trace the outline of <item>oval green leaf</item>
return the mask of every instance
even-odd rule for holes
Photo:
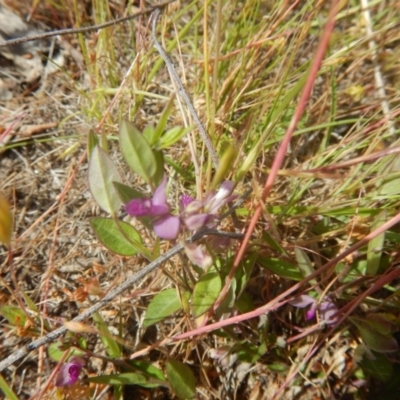
[[[65,344],[59,341],[50,344],[47,350],[47,352],[50,358],[55,361],[60,361],[63,357],[65,353]],[[69,357],[73,355],[80,356],[85,356],[85,352],[80,350],[76,348],[70,348],[69,351]]]
[[[389,382],[393,374],[393,364],[384,354],[374,353],[374,359],[370,359],[364,355],[363,359],[359,363],[360,367],[369,375],[378,380],[382,382]]]
[[[156,379],[160,381],[166,381],[166,379],[162,371],[150,363],[142,360],[128,360],[124,362],[126,362],[133,367],[140,371],[144,373],[145,376]]]
[[[148,327],[166,318],[182,308],[181,301],[179,297],[178,293],[176,289],[166,289],[156,295],[151,301],[147,310],[145,318],[143,323],[144,327]],[[189,293],[184,293],[183,296],[189,297]]]
[[[196,393],[196,381],[193,373],[189,367],[182,363],[176,360],[168,360],[166,368],[168,380],[170,384],[172,389],[175,393],[180,399],[190,399],[194,397]]]
[[[156,159],[150,146],[143,135],[137,130],[135,126],[126,120],[122,120],[120,126],[120,145],[123,156],[129,166],[132,170],[134,172],[141,176],[148,184],[152,184],[152,180],[157,171],[157,166]]]
[[[141,238],[139,234],[130,224],[121,221],[117,224],[113,219],[97,217],[99,218],[93,218],[90,222],[98,238],[106,248],[115,253],[124,256],[134,256],[138,251],[142,252]],[[121,232],[120,228],[122,229],[123,233]]]
[[[121,200],[124,204],[128,203],[130,200],[144,197],[144,194],[129,186],[123,184],[119,182],[113,182],[115,188]]]
[[[361,337],[366,347],[376,352],[383,353],[390,353],[398,351],[398,346],[397,342],[393,337],[389,335],[385,335],[375,330],[370,326],[368,322],[358,317],[349,317],[350,321],[357,326]]]
[[[93,130],[92,128],[89,132],[88,139],[87,149],[88,153],[88,157],[90,158],[92,154],[93,150],[99,143],[98,137]]]
[[[98,146],[93,149],[89,164],[89,173],[88,177],[90,190],[94,199],[103,210],[111,214],[115,214],[122,204],[121,200],[114,186],[113,182],[120,182],[121,178],[117,169],[110,157]]]
[[[161,149],[166,149],[172,146],[193,129],[193,127],[186,127],[188,128],[178,126],[171,129],[164,133],[161,137],[158,143],[158,148]]]
[[[313,273],[314,271],[311,261],[308,256],[306,252],[302,249],[298,247],[295,247],[295,255],[299,270],[303,277],[307,277]],[[309,281],[313,284],[317,284],[316,278]]]
[[[92,316],[97,328],[99,332],[100,338],[102,342],[105,349],[111,358],[117,358],[121,357],[122,353],[121,347],[118,343],[114,338],[109,329],[107,324],[98,312],[96,312]]]
[[[152,184],[154,188],[158,186],[162,181],[164,177],[164,156],[162,151],[160,150],[155,150],[154,153],[153,152],[156,162],[156,171],[152,179]]]
[[[192,306],[193,314],[196,318],[203,314],[211,308],[217,299],[219,295],[222,288],[222,282],[220,276],[215,272],[212,272],[204,274],[196,284],[194,288],[192,299]]]
[[[384,232],[374,238],[368,243],[367,262],[366,273],[369,275],[376,275],[379,269],[385,240],[385,232]],[[373,231],[377,229],[387,221],[387,210],[384,210],[380,213],[374,217],[374,221],[371,230]]]

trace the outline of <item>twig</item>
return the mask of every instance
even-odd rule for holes
[[[164,7],[177,0],[169,0],[162,3],[153,6],[144,10],[138,11],[137,13],[100,24],[87,27],[79,28],[74,28],[58,30],[21,38],[0,42],[0,48],[15,45],[26,42],[31,41],[38,40],[54,36],[72,34],[92,32],[97,30],[102,29],[121,23],[128,21],[142,15],[148,14],[152,12],[156,9],[164,8]]]
[[[179,244],[170,250],[129,278],[119,286],[112,290],[103,298],[97,303],[72,320],[75,322],[82,322],[100,309],[126,290],[133,284],[160,266],[166,261],[184,249],[184,244]],[[56,329],[45,336],[30,343],[23,348],[16,351],[4,360],[0,362],[0,372],[11,365],[16,361],[25,356],[32,351],[42,346],[55,340],[68,331],[66,327],[63,326],[57,329]]]
[[[152,21],[152,33],[154,44],[154,46],[159,53],[163,59],[167,67],[172,79],[175,83],[177,87],[178,92],[181,97],[185,102],[191,115],[195,122],[205,144],[208,150],[215,168],[216,170],[218,167],[219,161],[211,140],[202,122],[199,117],[189,96],[185,89],[183,84],[179,76],[176,71],[172,62],[164,49],[158,41],[156,35],[156,24],[160,13],[160,9],[156,9],[151,15]]]
[[[139,280],[156,269],[169,259],[184,249],[184,242],[174,247],[170,250],[129,278],[123,283],[109,292],[108,294],[97,303],[72,320],[75,322],[81,322],[85,320],[126,290]],[[32,342],[21,349],[19,349],[0,362],[0,372],[12,365],[16,361],[27,355],[32,351],[48,343],[52,342],[69,331],[65,326],[63,326],[49,333],[45,336]],[[234,238],[241,238],[241,235],[229,232],[224,232],[213,230],[207,228],[194,234],[187,242],[194,242],[207,235],[221,235]]]
[[[129,278],[123,283],[109,292],[105,297],[71,321],[78,322],[82,322],[100,309],[126,290],[132,285],[139,280],[156,269],[169,259],[184,249],[184,242],[176,246]],[[69,331],[65,326],[63,326],[32,342],[21,349],[19,349],[0,362],[0,372],[12,365],[16,361],[27,355],[32,351],[48,343],[52,342]],[[223,232],[206,228],[194,234],[186,243],[192,243],[207,235],[215,234],[236,238],[241,238],[241,235],[229,232]],[[224,218],[234,211],[247,198],[251,191],[247,191],[234,205],[229,211],[221,216]]]

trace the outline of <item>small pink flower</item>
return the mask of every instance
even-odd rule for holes
[[[77,380],[80,374],[81,370],[85,363],[84,359],[78,356],[72,356],[66,363],[62,365],[55,378],[55,384],[57,387],[68,386],[74,384]]]
[[[190,196],[186,194],[183,194],[181,198],[181,208],[184,209],[191,203],[195,200]]]
[[[231,196],[231,194],[234,188],[235,184],[233,181],[224,181],[221,186],[217,193],[212,193],[207,196],[204,202],[205,206],[205,211],[211,214],[216,214],[222,206],[231,201],[236,197],[235,195]]]
[[[289,302],[293,306],[299,308],[304,308],[310,306],[306,313],[306,319],[310,320],[315,318],[317,309],[318,309],[320,316],[321,322],[329,325],[333,325],[337,322],[338,318],[337,313],[338,313],[338,309],[334,303],[328,298],[327,298],[319,304],[318,304],[317,300],[308,295],[301,295]]]
[[[186,195],[182,196],[181,201],[181,208],[182,210],[181,215],[183,221],[189,230],[196,231],[204,227],[205,225],[213,220],[221,207],[222,207],[237,196],[231,194],[234,187],[234,182],[230,181],[226,181],[221,184],[220,189],[216,192],[209,193],[203,201],[195,200]]]
[[[133,199],[124,206],[128,214],[135,217],[148,217],[153,218],[152,222],[155,233],[162,239],[174,239],[178,236],[180,228],[180,221],[179,217],[172,215],[170,211],[170,207],[167,201],[166,194],[167,179],[165,177],[160,185],[156,188],[152,198],[145,198]]]

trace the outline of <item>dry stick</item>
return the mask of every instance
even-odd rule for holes
[[[331,9],[325,29],[317,50],[315,57],[297,107],[283,139],[279,147],[278,151],[271,168],[271,171],[268,177],[261,197],[261,202],[258,204],[249,226],[246,232],[246,235],[237,253],[232,267],[219,297],[214,305],[213,310],[216,310],[225,298],[228,293],[230,286],[240,262],[243,257],[250,239],[260,216],[267,197],[277,177],[280,168],[285,158],[288,146],[298,123],[304,111],[324,56],[327,48],[332,31],[334,27],[336,14],[338,8],[339,0],[333,0]]]
[[[78,28],[64,29],[31,36],[0,42],[0,48],[14,45],[30,41],[42,39],[55,36],[62,35],[91,32],[106,28],[114,25],[128,21],[142,15],[148,14],[152,12],[156,9],[163,8],[177,0],[168,0],[168,1],[158,4],[129,16],[123,17],[97,25],[93,25],[88,27]]]
[[[184,246],[183,244],[179,244],[173,248],[156,260],[152,262],[138,272],[127,279],[126,281],[116,288],[110,291],[105,297],[71,321],[78,322],[82,322],[100,309],[126,290],[133,284],[157,268],[174,255],[183,250]],[[44,345],[53,341],[69,331],[66,327],[62,326],[43,337],[34,341],[13,353],[4,360],[0,362],[0,372],[11,365],[16,361],[25,356],[30,352]],[[201,239],[199,238],[203,235],[197,234],[193,240]]]
[[[196,124],[200,134],[208,150],[215,168],[216,170],[218,167],[219,161],[211,140],[207,132],[194,107],[188,94],[185,89],[183,84],[179,76],[176,71],[172,62],[164,49],[158,41],[156,35],[156,24],[160,13],[160,9],[156,9],[151,15],[152,21],[152,33],[154,44],[154,46],[159,53],[163,59],[167,67],[169,72],[172,79],[175,83],[179,94],[186,104],[190,113]]]

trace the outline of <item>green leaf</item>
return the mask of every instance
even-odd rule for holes
[[[268,369],[275,373],[287,373],[289,368],[287,365],[281,362],[275,362],[275,363],[267,365]]]
[[[123,184],[119,182],[113,182],[114,187],[116,190],[121,200],[124,204],[128,203],[130,200],[135,199],[142,198],[144,197],[143,193],[142,193],[131,187]]]
[[[174,127],[163,134],[158,142],[157,147],[159,149],[166,149],[172,146],[182,138],[194,128],[192,127]]]
[[[235,277],[231,282],[228,292],[226,296],[218,308],[215,312],[215,315],[219,318],[223,316],[223,314],[229,312],[235,305],[236,297],[235,292],[236,294],[237,284]]]
[[[260,346],[248,343],[243,343],[243,344],[239,346],[239,348],[237,352],[238,359],[241,361],[246,362],[253,364],[255,363],[265,354],[266,350],[266,344],[264,343],[260,345]]]
[[[272,249],[282,254],[283,255],[288,256],[288,253],[273,236],[268,233],[268,231],[263,231],[262,234],[262,239],[266,241]]]
[[[370,327],[376,331],[385,335],[390,335],[398,330],[397,325],[393,322],[396,318],[393,316],[391,321],[386,315],[382,314],[376,313],[368,313],[366,317],[366,320]]]
[[[393,374],[393,363],[383,354],[377,353],[373,353],[375,359],[369,359],[365,354],[363,358],[359,363],[360,367],[364,370],[364,372],[376,379],[382,382],[388,382],[391,378]]]
[[[90,129],[88,137],[88,143],[87,147],[88,151],[88,156],[90,160],[94,148],[97,146],[98,146],[99,142],[98,137],[92,129]]]
[[[385,231],[383,233],[377,236],[368,243],[367,262],[367,267],[366,271],[368,275],[376,275],[378,271],[380,264],[381,257],[385,239]],[[377,229],[387,221],[387,211],[385,210],[375,216],[372,227],[372,231]]]
[[[0,194],[0,242],[2,242],[9,247],[11,241],[13,226],[13,215],[11,211],[10,205],[6,198]]]
[[[147,376],[156,379],[160,381],[166,381],[166,379],[162,371],[150,363],[145,361],[139,360],[130,360],[125,362],[129,363],[128,364],[144,373]]]
[[[111,358],[118,358],[122,356],[122,351],[120,346],[113,336],[109,330],[107,325],[101,316],[97,311],[92,316],[98,330],[99,330],[100,338],[107,352]]]
[[[120,146],[124,157],[131,170],[141,176],[148,184],[152,185],[154,177],[157,171],[156,159],[150,146],[143,135],[136,129],[134,125],[124,119],[120,125]]]
[[[215,272],[211,272],[203,275],[200,279],[196,284],[194,288],[192,299],[192,307],[193,313],[196,318],[203,314],[211,308],[218,297],[221,291],[222,287],[222,282],[220,276]]]
[[[314,271],[313,267],[309,258],[306,252],[302,249],[298,247],[295,247],[295,254],[296,260],[298,264],[298,267],[303,277],[307,277],[313,273]],[[312,284],[316,284],[317,282],[314,278],[310,281]]]
[[[265,268],[274,273],[282,277],[293,280],[298,281],[303,279],[302,275],[298,268],[291,263],[277,258],[270,258],[259,256],[257,261]]]
[[[36,313],[39,313],[39,310],[34,301],[30,298],[28,294],[27,294],[23,291],[21,291],[21,293],[27,305],[30,310]]]
[[[66,351],[61,350],[60,347],[61,345],[62,347],[62,343],[58,341],[50,344],[47,350],[47,352],[49,356],[52,360],[57,361],[57,362],[61,360],[65,352]]]
[[[18,397],[4,379],[2,375],[0,375],[0,391],[5,397],[3,398],[10,400],[18,400]]]
[[[194,397],[196,393],[196,381],[193,373],[189,367],[182,363],[176,360],[169,360],[166,367],[168,380],[170,384],[172,389],[175,393],[180,399],[190,399]]]
[[[47,350],[49,356],[52,360],[57,361],[57,362],[61,360],[66,350],[62,348],[65,347],[65,344],[59,341],[58,342],[54,342],[50,344]],[[68,358],[74,355],[79,356],[84,356],[85,352],[75,348],[70,348],[69,350],[69,354]]]
[[[156,160],[156,171],[153,178],[153,183],[154,187],[156,187],[160,184],[164,177],[164,159],[163,152],[160,150],[155,150],[154,152],[154,156]]]
[[[120,182],[121,180],[118,170],[108,155],[97,145],[93,150],[89,165],[89,173],[88,177],[90,190],[94,199],[103,210],[111,214],[115,214],[122,204],[121,200],[114,186],[114,182]]]
[[[397,342],[393,337],[389,335],[385,335],[379,332],[372,328],[368,321],[358,317],[349,317],[349,320],[355,325],[356,325],[360,333],[360,335],[366,347],[374,351],[381,353],[390,353],[398,351],[398,346]]]
[[[243,292],[240,296],[236,302],[235,306],[238,311],[243,314],[251,311],[255,309],[252,298],[251,297],[247,292]]]
[[[145,126],[142,132],[142,134],[145,138],[151,147],[155,145],[156,140],[154,139],[155,135],[155,129],[154,125],[150,124]]]
[[[233,167],[233,163],[235,162],[237,155],[237,149],[233,146],[230,145],[225,151],[220,160],[220,164],[214,176],[211,184],[211,188],[214,189],[231,173]]]
[[[149,388],[155,388],[161,385],[158,383],[153,383],[144,376],[142,374],[130,372],[123,373],[106,375],[95,377],[88,378],[89,382],[106,384],[111,385],[138,385],[142,387]]]
[[[137,231],[128,223],[121,221],[117,224],[115,220],[107,218],[97,217],[90,220],[91,225],[97,236],[104,246],[111,251],[119,255],[126,256],[134,256],[138,251],[146,255],[148,252],[141,243],[141,237]]]
[[[255,266],[257,261],[258,253],[256,252],[248,253],[237,270],[235,276],[237,283],[236,295],[239,296],[244,292],[247,285],[250,280]],[[225,267],[231,268],[233,263],[233,259],[229,258],[224,260]],[[226,273],[227,274],[229,273],[229,269]]]
[[[154,140],[150,143],[153,145],[157,144],[156,143],[160,138],[162,134],[165,130],[171,111],[174,105],[175,96],[173,94],[169,100],[162,113],[159,119],[156,127],[154,130],[152,138]]]
[[[143,323],[144,327],[148,327],[162,320],[171,315],[182,308],[181,301],[179,297],[178,291],[175,289],[167,289],[158,293],[151,301],[147,310],[145,318]],[[191,296],[187,293],[182,294],[187,297]]]

